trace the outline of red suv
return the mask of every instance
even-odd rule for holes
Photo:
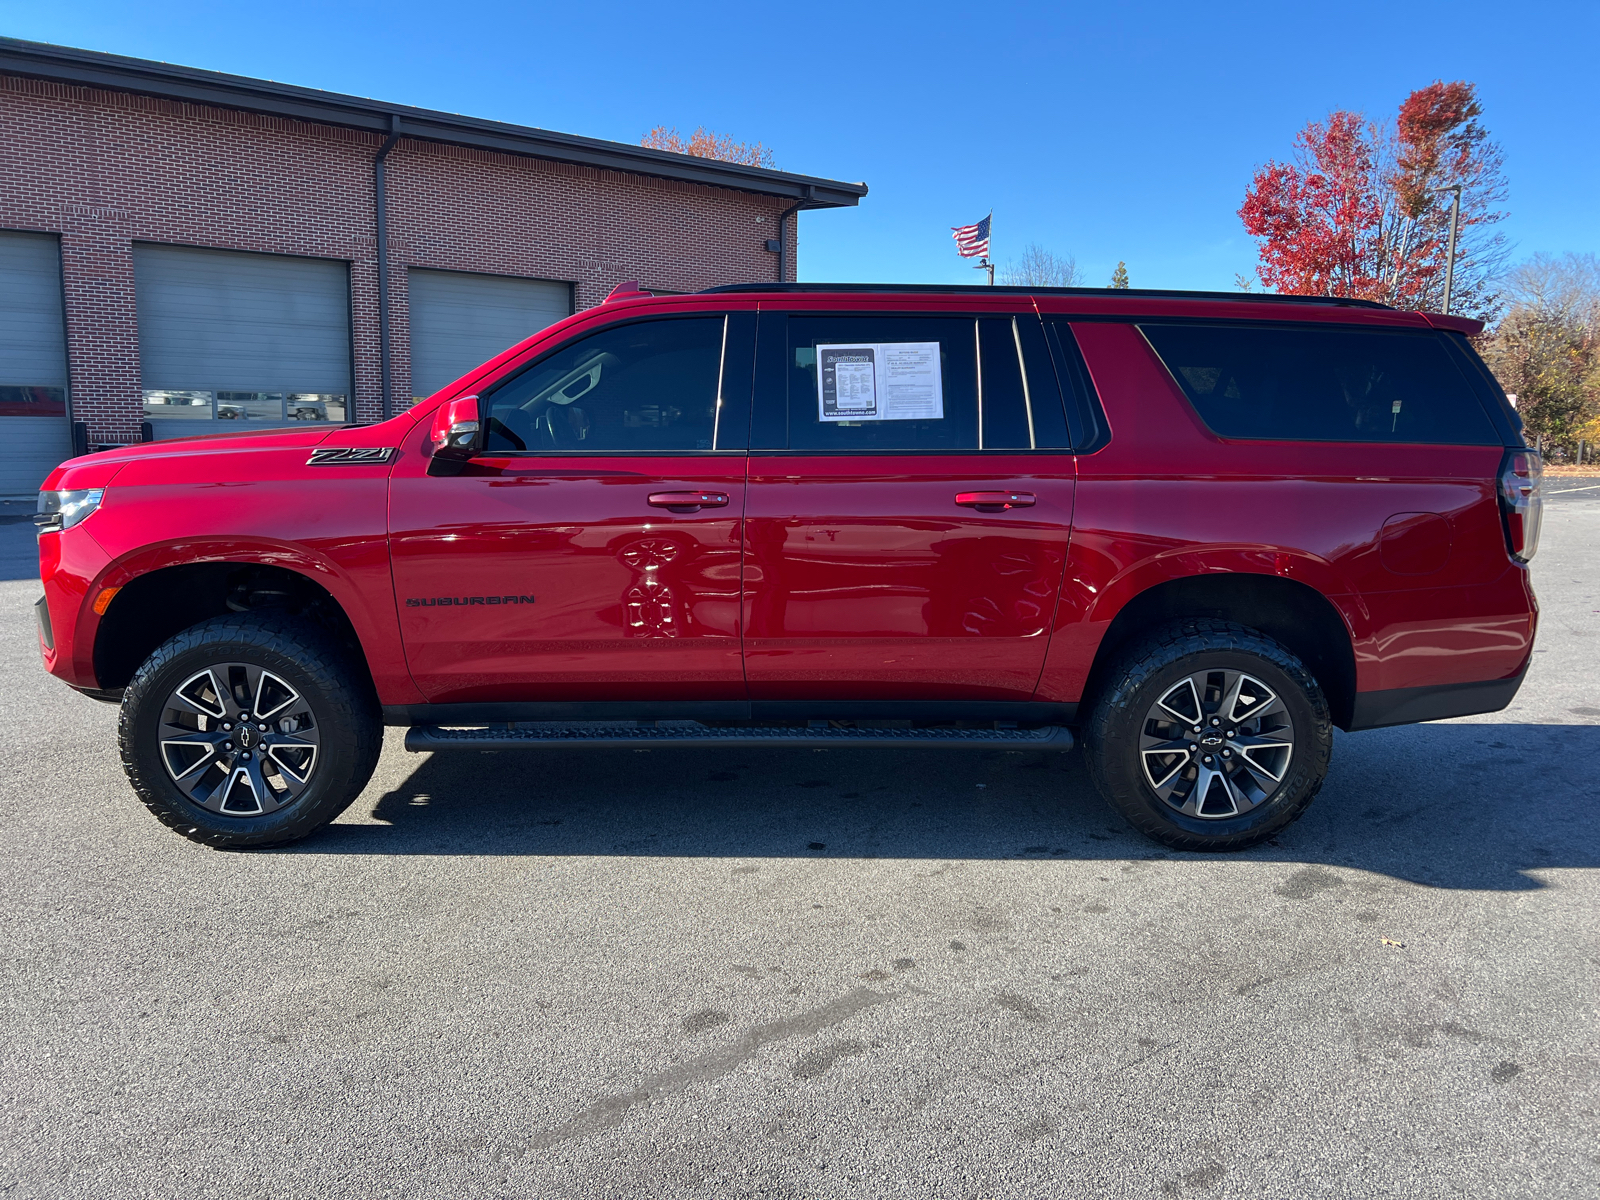
[[[120,752],[136,793],[163,822],[198,842],[258,846],[305,836],[350,805],[372,774],[385,723],[407,726],[409,749],[746,744],[1066,748],[1079,731],[1097,787],[1138,829],[1175,848],[1240,849],[1269,837],[1302,814],[1326,776],[1333,726],[1351,730],[1500,710],[1514,697],[1530,657],[1538,612],[1527,569],[1540,530],[1539,458],[1524,445],[1515,411],[1468,343],[1479,323],[1355,301],[1126,291],[749,284],[660,299],[624,284],[606,303],[544,330],[402,415],[375,425],[214,436],[130,447],[72,460],[52,474],[41,497],[41,641],[47,669],[83,693],[121,703]]]

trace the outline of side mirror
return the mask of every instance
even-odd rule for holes
[[[484,449],[483,423],[479,420],[479,397],[473,394],[448,400],[435,413],[430,434],[432,455],[428,470],[433,475],[457,475],[465,463]]]

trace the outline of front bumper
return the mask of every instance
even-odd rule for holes
[[[40,648],[47,671],[77,689],[99,689],[93,663],[93,648],[100,617],[94,613],[88,595],[111,562],[110,558],[87,531],[92,519],[66,531],[42,533],[39,538],[40,574],[44,595],[37,606]]]
[[[46,652],[53,652],[55,648],[54,636],[47,598],[42,595],[34,604],[41,644]]]

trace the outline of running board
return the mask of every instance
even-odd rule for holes
[[[850,747],[882,748],[915,746],[942,749],[962,747],[991,747],[1069,751],[1075,743],[1068,727],[1052,725],[1027,729],[889,728],[832,727],[821,721],[807,727],[788,726],[716,727],[693,721],[663,721],[659,722],[532,722],[486,727],[412,726],[405,735],[405,750],[416,752],[447,750],[498,750],[603,746],[620,749],[645,749],[661,746],[704,748],[758,745],[801,748]]]

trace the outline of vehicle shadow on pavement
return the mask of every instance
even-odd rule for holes
[[[763,749],[593,750],[436,753],[419,759],[414,773],[364,812],[365,796],[345,819],[303,842],[274,852],[344,855],[473,855],[1000,860],[1192,858],[1136,836],[1095,794],[1078,753]],[[1539,870],[1600,867],[1600,778],[1590,766],[1600,754],[1600,724],[1428,724],[1337,737],[1330,780],[1306,817],[1265,846],[1212,860],[1321,863],[1374,871],[1430,886],[1521,891],[1543,887]]]

